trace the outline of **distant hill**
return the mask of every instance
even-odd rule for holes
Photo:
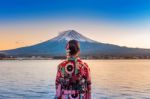
[[[54,57],[65,56],[65,46],[68,41],[74,39],[79,41],[80,42],[81,50],[81,56],[84,57],[84,56],[89,57],[125,57],[149,57],[150,55],[150,49],[134,48],[122,47],[117,45],[101,43],[90,39],[77,32],[74,30],[68,30],[59,34],[58,36],[51,39],[47,41],[31,46],[18,48],[16,49],[0,51],[1,54],[4,54],[8,56],[17,56],[21,57],[26,56],[45,56]]]

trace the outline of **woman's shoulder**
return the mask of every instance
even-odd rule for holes
[[[62,61],[58,66],[60,67],[64,66],[69,62],[66,60]]]
[[[88,64],[80,59],[78,60],[79,64],[80,64],[86,68],[89,68]]]

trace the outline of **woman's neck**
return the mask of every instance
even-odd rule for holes
[[[68,60],[73,59],[77,59],[79,57],[77,56],[68,56],[67,58]]]

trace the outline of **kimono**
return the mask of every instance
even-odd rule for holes
[[[55,99],[91,99],[91,83],[90,70],[88,66],[85,62],[82,62],[80,58],[68,58],[68,59],[59,64],[58,67],[56,79],[55,83],[56,85],[56,94]]]

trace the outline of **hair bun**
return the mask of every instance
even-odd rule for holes
[[[70,55],[74,55],[77,54],[78,50],[79,52],[79,45],[78,41],[74,40],[71,40],[67,43],[69,43],[69,48],[70,52],[69,53]]]

